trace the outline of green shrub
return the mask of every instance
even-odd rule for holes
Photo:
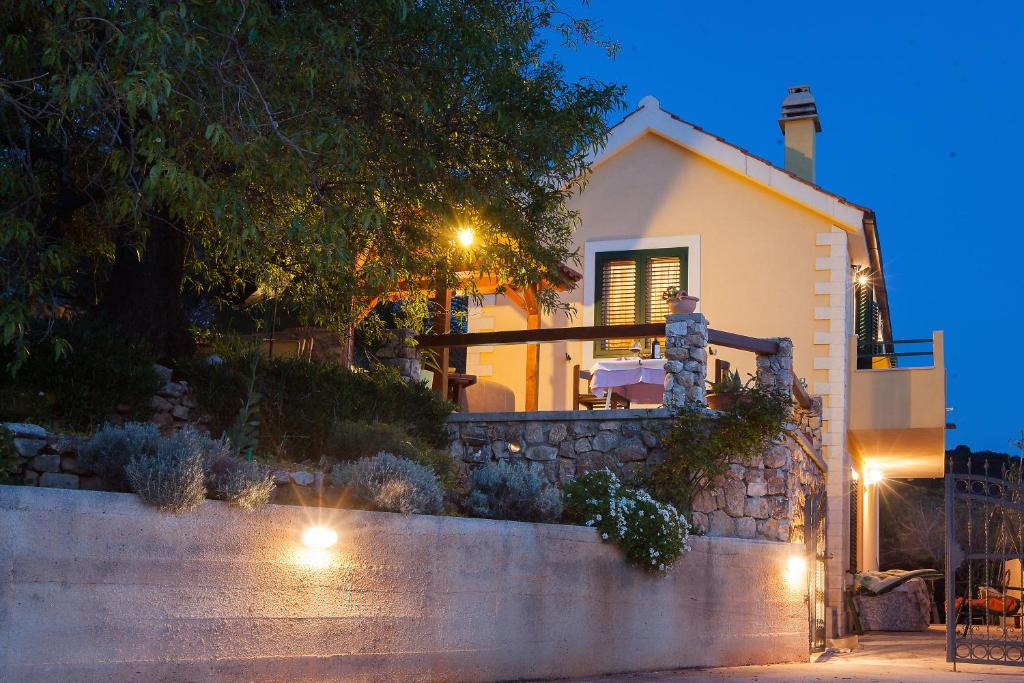
[[[268,468],[257,463],[233,458],[219,458],[208,462],[204,466],[208,496],[212,498],[229,502],[247,510],[252,510],[268,503],[275,486],[273,478]]]
[[[407,384],[393,369],[383,368],[369,372],[352,372],[338,365],[290,359],[263,359],[258,363],[254,388],[260,399],[257,417],[260,449],[288,461],[316,460],[329,453],[331,430],[337,421],[398,423],[405,427],[409,438],[430,447],[448,447],[442,423],[453,407],[421,384]],[[201,411],[211,416],[211,431],[221,434],[233,425],[249,393],[250,369],[245,359],[237,358],[213,365],[204,359],[193,359],[179,367],[195,388]]]
[[[587,473],[564,486],[566,517],[571,521],[595,527],[603,540],[614,542],[624,551],[627,561],[650,571],[666,571],[681,554],[689,551],[690,524],[672,505],[660,503],[644,490],[624,487],[614,473],[605,469]]]
[[[135,343],[126,342],[123,335],[99,322],[84,318],[59,322],[54,332],[68,341],[69,349],[60,359],[40,347],[12,377],[9,373],[0,374],[0,421],[35,421],[50,424],[54,429],[89,430],[109,418],[119,404],[128,405],[135,419],[146,419],[151,413],[150,401],[160,384],[153,368],[154,356],[149,350]],[[14,359],[4,356],[13,353],[9,347],[0,347],[0,367]]]
[[[558,520],[562,513],[561,495],[557,487],[549,486],[535,468],[523,463],[510,464],[505,461],[488,463],[475,469],[471,475],[470,490],[466,498],[466,507],[475,515],[488,518],[540,522],[552,522]]]
[[[728,470],[730,459],[748,461],[760,454],[783,429],[792,409],[792,400],[774,391],[755,386],[740,388],[726,411],[710,411],[699,403],[689,403],[680,410],[662,441],[666,457],[647,473],[646,482],[658,498],[672,503],[683,510],[690,510],[695,496],[713,486],[715,481]]]
[[[120,426],[105,425],[79,447],[78,461],[83,467],[104,480],[110,486],[121,489],[127,488],[128,483],[125,468],[133,458],[154,454],[160,441],[160,434],[155,424],[132,422]]]
[[[202,455],[188,439],[167,438],[160,441],[155,453],[133,457],[125,469],[132,490],[146,502],[168,512],[181,513],[196,509],[206,498]]]
[[[332,469],[330,477],[333,484],[344,487],[357,503],[382,511],[399,512],[405,514],[437,514],[443,510],[443,491],[435,474],[427,468],[409,460],[389,453],[380,453],[375,456],[337,465]]]
[[[20,483],[15,476],[18,472],[20,460],[14,445],[14,438],[12,433],[0,426],[0,484],[11,484]]]
[[[328,433],[325,445],[325,455],[344,462],[372,456],[382,452],[387,452],[412,460],[433,470],[446,488],[453,488],[457,485],[454,468],[454,462],[448,451],[435,448],[412,436],[400,425],[381,422],[372,423],[349,420],[339,420],[333,424]]]

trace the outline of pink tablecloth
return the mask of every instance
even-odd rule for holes
[[[663,401],[664,391],[665,359],[613,359],[596,361],[591,369],[592,379],[590,385],[591,392],[596,396],[604,397],[607,390],[611,389],[629,399],[631,403],[660,405]]]

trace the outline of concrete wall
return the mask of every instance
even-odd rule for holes
[[[577,527],[275,506],[249,514],[213,501],[185,517],[156,513],[132,495],[0,486],[0,679],[7,681],[476,681],[587,675],[616,671],[788,661],[807,657],[807,617],[803,588],[787,587],[782,576],[794,545],[753,541],[696,538],[692,550],[665,578],[654,577],[625,564],[615,546],[601,543],[593,530]],[[317,515],[339,532],[340,541],[325,558],[304,555],[297,537]]]

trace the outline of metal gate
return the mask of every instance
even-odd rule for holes
[[[822,488],[808,496],[806,503],[805,526],[805,538],[808,554],[812,562],[809,573],[809,626],[810,648],[812,652],[823,651],[826,647],[826,567],[827,559],[826,538],[827,492]]]
[[[1009,467],[1003,464],[992,464],[987,458],[981,463],[971,463],[954,468],[951,461],[947,469],[945,500],[946,540],[946,661],[970,663],[1024,665],[1024,632],[1021,621],[1021,562],[1024,552],[1024,488],[1020,463]]]

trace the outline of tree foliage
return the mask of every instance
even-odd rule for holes
[[[550,0],[350,0],[70,1],[11,0],[0,21],[0,188],[3,228],[0,237],[0,338],[23,359],[33,344],[26,321],[40,314],[55,315],[70,304],[94,308],[167,355],[188,350],[186,294],[233,301],[259,290],[275,294],[312,322],[343,329],[363,302],[460,265],[492,273],[511,283],[534,282],[571,257],[570,237],[576,218],[565,201],[586,179],[586,153],[606,135],[605,116],[621,100],[619,88],[595,82],[569,82],[547,48],[545,37],[572,42],[600,42],[591,25],[566,15]],[[468,260],[452,238],[458,226],[473,224],[482,246]]]

